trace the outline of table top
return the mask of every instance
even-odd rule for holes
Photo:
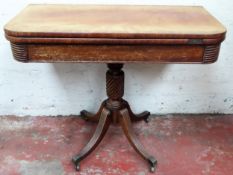
[[[202,7],[198,6],[145,6],[139,5],[135,6],[123,5],[29,5],[18,15],[5,26],[5,31],[7,35],[14,36],[47,37],[61,37],[108,38],[179,38],[215,38],[224,35],[226,29],[212,16]]]
[[[11,43],[14,59],[25,62],[87,62],[110,63],[152,62],[155,63],[211,63],[216,61],[218,57],[221,42],[225,39],[226,28],[219,22],[202,7],[198,6],[144,6],[138,5],[134,6],[124,5],[66,5],[29,5],[5,26],[5,33],[6,37]]]

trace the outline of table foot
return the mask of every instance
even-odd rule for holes
[[[151,173],[155,172],[155,171],[157,164],[157,160],[152,156],[148,158],[148,161],[150,165],[150,172],[153,172]]]
[[[149,163],[150,167],[150,171],[153,172],[154,172],[157,162],[155,158],[154,157],[149,155],[145,150],[142,145],[139,141],[134,133],[132,128],[131,123],[129,112],[127,108],[120,110],[120,117],[119,115],[120,124],[127,138],[131,145],[139,155]]]
[[[111,120],[110,116],[109,118],[110,111],[108,109],[104,108],[103,109],[101,113],[100,118],[100,119],[95,132],[94,134],[88,143],[80,152],[80,153],[75,156],[74,156],[72,160],[75,165],[76,170],[79,170],[80,168],[79,163],[80,165],[80,161],[84,159],[86,157],[96,148],[103,138],[105,134],[109,127]]]
[[[147,123],[150,121],[150,112],[146,111],[143,112],[139,114],[134,114],[131,109],[130,106],[127,101],[124,100],[125,105],[129,113],[130,118],[132,122],[135,122],[143,120]]]
[[[134,121],[139,121],[144,120],[147,124],[150,120],[150,112],[146,111],[145,111],[141,113],[136,115],[137,114],[134,115],[133,120]]]
[[[100,118],[101,113],[104,107],[104,103],[106,102],[103,102],[100,107],[97,113],[95,114],[89,112],[85,110],[82,110],[80,113],[81,118],[86,121],[94,122],[98,122]]]
[[[75,162],[76,170],[76,171],[80,171],[80,165],[78,161],[76,164]]]

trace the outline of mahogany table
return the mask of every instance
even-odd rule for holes
[[[221,43],[225,37],[226,29],[202,7],[198,6],[140,6],[110,5],[106,6],[102,5],[29,5],[18,15],[5,26],[5,33],[6,37],[11,43],[12,51],[15,59],[22,62],[73,62],[84,63],[88,62],[103,63],[107,64],[109,69],[106,74],[107,99],[101,105],[100,109],[95,115],[83,110],[80,117],[88,121],[98,122],[97,128],[93,136],[86,146],[72,159],[78,171],[79,169],[79,163],[96,148],[104,136],[111,122],[120,124],[128,140],[135,150],[149,163],[151,172],[153,172],[157,163],[156,159],[148,154],[137,139],[131,127],[131,122],[143,120],[147,121],[150,113],[146,112],[137,115],[132,112],[128,103],[122,98],[124,93],[124,72],[121,70],[124,63],[210,63],[217,61]]]

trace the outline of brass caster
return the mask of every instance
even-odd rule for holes
[[[148,160],[150,165],[150,172],[153,173],[154,173],[157,165],[157,161],[154,157],[150,157]]]
[[[79,157],[77,156],[73,158],[72,161],[74,163],[76,171],[80,171],[80,166]]]

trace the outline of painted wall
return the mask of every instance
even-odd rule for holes
[[[218,0],[173,0],[155,1],[145,0],[141,1],[137,0],[130,0],[126,1],[120,0],[111,1],[107,0],[84,1],[65,0],[61,1],[29,0],[9,0],[5,1],[1,1],[0,8],[0,109],[0,115],[61,115],[78,114],[83,108],[93,111],[97,110],[101,101],[106,98],[105,91],[105,76],[106,66],[101,64],[27,64],[16,62],[12,57],[9,43],[5,40],[2,28],[4,24],[29,3],[84,3],[105,4],[110,3],[117,4],[157,4],[190,5],[202,5],[206,8],[226,26],[228,30],[227,38],[222,47],[218,63],[208,65],[172,65],[126,64],[124,68],[126,74],[125,97],[130,103],[134,111],[138,112],[147,109],[153,113],[165,114],[170,113],[233,113],[233,57],[232,53],[233,45],[233,17],[232,13],[233,9],[233,1],[225,0],[220,1]]]

